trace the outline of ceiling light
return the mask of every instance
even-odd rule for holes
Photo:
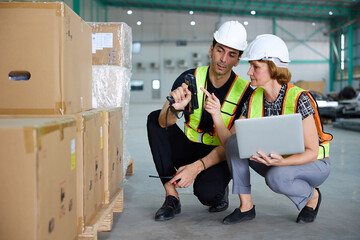
[[[134,12],[132,10],[128,10],[127,13],[129,15],[130,15]]]
[[[197,23],[195,21],[191,21],[190,24],[192,26],[193,26]]]
[[[139,26],[143,23],[141,21],[137,21],[137,25]]]
[[[252,14],[250,15],[255,15],[256,13],[255,9],[254,11],[253,9],[250,13]]]
[[[329,14],[330,16],[333,15],[333,11],[329,11]]]
[[[244,25],[247,26],[249,24],[248,21],[244,21]]]
[[[189,11],[189,14],[192,15],[194,14],[194,11]]]

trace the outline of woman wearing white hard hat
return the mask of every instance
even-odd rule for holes
[[[237,141],[234,128],[229,130],[218,120],[219,112],[218,102],[215,96],[209,94],[205,109],[211,113],[220,139],[223,145],[226,145],[226,154],[229,167],[232,173],[233,181],[233,194],[239,194],[240,207],[223,219],[223,224],[231,224],[255,218],[255,206],[252,201],[249,166],[265,178],[266,183],[274,192],[286,195],[296,206],[300,211],[296,222],[313,222],[317,215],[321,201],[321,195],[318,188],[327,178],[330,172],[329,147],[329,142],[332,138],[331,134],[324,133],[322,127],[316,103],[313,97],[306,91],[289,83],[292,75],[288,69],[289,57],[287,46],[279,37],[270,34],[258,35],[249,46],[243,59],[249,61],[250,67],[248,74],[251,80],[251,85],[257,88],[245,104],[240,119],[298,113],[302,116],[305,151],[299,154],[295,154],[285,157],[274,153],[267,155],[259,151],[249,159],[240,159],[238,149]]]

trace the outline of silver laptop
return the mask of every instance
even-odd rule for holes
[[[245,119],[239,119],[235,121],[236,133],[240,158],[249,158],[253,155],[257,155],[258,150],[266,154],[275,153],[282,155],[301,153],[304,152],[304,139],[303,134],[302,119],[300,114],[296,112],[296,114],[273,116]]]

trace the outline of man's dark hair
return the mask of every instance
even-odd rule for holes
[[[214,49],[217,42],[218,43],[213,37],[213,42],[212,45]],[[244,51],[239,50],[239,57],[241,57]]]

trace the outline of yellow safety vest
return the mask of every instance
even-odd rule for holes
[[[185,134],[190,141],[201,143],[208,145],[218,146],[222,144],[221,143],[217,136],[216,131],[210,132],[204,132],[199,129],[200,121],[202,116],[203,110],[203,105],[205,100],[205,96],[204,92],[200,90],[200,86],[206,89],[206,79],[208,68],[208,66],[204,66],[202,67],[198,67],[195,71],[196,84],[197,88],[197,93],[199,108],[194,110],[194,113],[190,115],[187,123],[185,123]],[[222,118],[224,122],[228,129],[230,129],[234,120],[236,110],[246,90],[249,86],[249,82],[237,76],[233,83],[221,107],[221,112]]]
[[[294,85],[288,83],[287,89],[283,103],[282,111],[282,115],[288,114],[292,114],[296,113],[298,99],[303,91],[307,94],[310,99],[312,106],[315,111],[314,117],[316,126],[320,141],[319,146],[318,159],[322,159],[328,157],[329,157],[329,142],[333,139],[332,135],[323,131],[323,130],[316,101],[313,97],[309,92]],[[259,87],[253,93],[250,98],[249,102],[249,106],[248,117],[251,118],[263,117],[264,115],[263,98],[264,100],[263,94],[264,90]]]

